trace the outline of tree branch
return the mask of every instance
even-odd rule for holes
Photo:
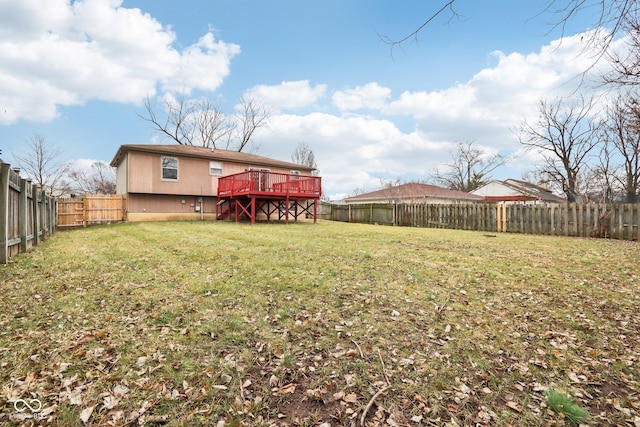
[[[397,40],[393,40],[387,36],[385,36],[378,34],[379,38],[385,43],[391,46],[392,54],[394,48],[400,46],[407,41],[411,39],[417,41],[419,33],[435,19],[440,15],[446,10],[448,9],[451,11],[452,15],[451,19],[458,16],[458,15],[453,8],[453,3],[457,0],[449,0],[437,11],[434,13],[415,30],[409,34]]]

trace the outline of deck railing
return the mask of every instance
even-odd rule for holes
[[[247,171],[219,178],[218,183],[218,197],[229,197],[241,195],[258,195],[280,197],[300,197],[319,198],[321,195],[321,177],[263,171],[253,170],[255,171]]]

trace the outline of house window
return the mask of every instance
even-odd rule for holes
[[[210,175],[222,175],[222,162],[214,161],[210,161]]]
[[[173,157],[169,157],[163,156],[162,159],[162,180],[178,180],[178,159]]]
[[[300,171],[298,170],[291,170],[290,173],[292,175],[300,175]]]

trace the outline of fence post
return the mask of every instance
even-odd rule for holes
[[[624,213],[624,209],[625,205],[624,204],[616,206],[617,213],[618,225],[616,228],[618,229],[618,239],[623,239],[624,237],[624,223],[623,219]]]
[[[38,188],[36,184],[32,184],[32,195],[33,217],[33,241],[32,239],[33,246],[37,246],[40,241],[40,227],[41,223],[40,212],[40,195],[38,192]],[[43,232],[43,239],[44,237],[44,229]]]
[[[515,220],[513,221],[519,229],[516,229],[516,232],[524,234],[525,228],[525,223],[526,205],[514,204],[513,207],[517,207],[517,209],[515,209],[515,213],[519,216],[519,221]]]
[[[42,198],[43,208],[43,216],[41,219],[43,230],[43,240],[46,240],[50,235],[51,230],[50,225],[50,201],[45,192],[41,190],[40,193]]]
[[[0,218],[0,264],[8,264],[8,209],[9,187],[9,181],[10,165],[0,161],[0,213],[2,214],[2,218]]]
[[[50,216],[50,234],[53,234],[57,229],[58,206],[58,201],[51,196],[49,196],[51,213]]]
[[[618,238],[617,233],[617,228],[616,223],[617,219],[616,215],[617,211],[617,206],[614,204],[610,204],[608,207],[608,211],[610,212],[609,223],[609,232],[608,236],[611,238],[617,239]]]
[[[632,234],[632,239],[635,240],[640,241],[640,203],[638,203],[634,205],[634,206],[636,210],[636,214],[635,217],[632,210],[631,217],[632,222],[634,230]]]
[[[19,188],[20,186],[19,203],[19,227],[21,250],[22,252],[26,252],[28,248],[27,246],[28,224],[28,197],[27,192],[28,184],[27,180],[21,178]]]
[[[632,217],[633,219],[633,205],[629,203],[624,204],[625,221],[626,227],[624,239],[632,240],[633,236]]]
[[[83,197],[83,227],[87,227],[88,225],[88,199],[86,194],[84,194]]]

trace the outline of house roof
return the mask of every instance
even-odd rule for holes
[[[111,166],[116,167],[122,160],[126,153],[131,152],[138,152],[165,155],[170,155],[178,157],[190,157],[216,161],[246,164],[259,166],[276,167],[311,172],[314,168],[294,163],[277,160],[253,154],[241,152],[218,149],[212,150],[211,148],[196,146],[174,144],[170,145],[128,144],[120,146],[110,164]]]
[[[558,203],[566,202],[566,199],[553,194],[551,190],[528,182],[514,179],[508,179],[504,181],[492,181],[492,183],[498,183],[520,195],[523,200],[535,200]],[[512,200],[507,196],[497,195],[493,196],[489,194],[484,195],[488,201],[495,200]],[[481,191],[481,188],[476,191]]]
[[[345,199],[345,201],[362,201],[388,199],[432,198],[445,199],[475,201],[481,201],[485,198],[470,193],[448,189],[428,184],[414,183],[410,183],[383,189],[351,197]]]

